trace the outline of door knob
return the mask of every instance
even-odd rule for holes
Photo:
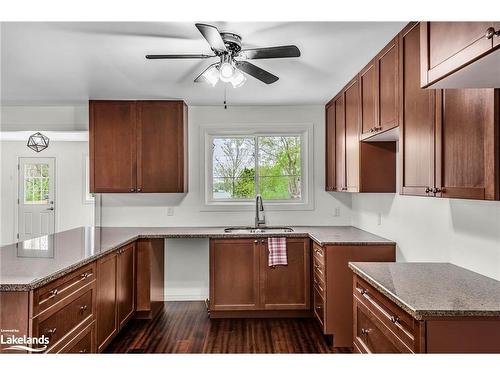
[[[54,211],[54,208],[52,207],[47,208],[46,210],[50,211]]]

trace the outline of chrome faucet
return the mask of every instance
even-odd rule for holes
[[[262,197],[259,193],[257,196],[256,194],[255,209],[255,228],[257,228],[265,225],[266,224],[265,219],[264,209]],[[260,212],[262,212],[262,219],[260,216]]]

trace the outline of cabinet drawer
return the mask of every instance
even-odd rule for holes
[[[375,316],[400,340],[407,346],[410,348],[414,348],[415,344],[414,335],[416,327],[414,319],[391,301],[381,294],[368,284],[356,277],[356,282],[354,292],[354,296],[366,306],[372,313]]]
[[[61,350],[57,353],[80,354],[95,353],[95,321],[83,330]]]
[[[42,287],[35,290],[33,294],[33,317],[37,316],[37,315],[78,290],[82,287],[95,279],[95,262],[83,267]]]
[[[362,304],[355,304],[356,311],[355,334],[354,345],[357,346],[360,352],[373,353],[399,353],[401,352],[376,324],[368,310],[364,308]]]
[[[44,335],[50,338],[47,351],[56,350],[62,343],[73,339],[69,335],[73,334],[74,330],[87,324],[94,319],[94,310],[95,290],[89,286],[81,293],[68,300],[66,304],[55,305],[52,309],[46,311],[33,320],[33,330],[35,338]]]
[[[325,313],[324,308],[324,301],[322,297],[320,292],[315,288],[313,288],[314,292],[314,296],[313,300],[314,304],[314,314],[317,319],[322,327],[323,329],[324,325],[324,317]]]
[[[313,280],[314,287],[318,290],[323,298],[324,299],[325,298],[326,286],[325,282],[321,277],[318,272],[315,271],[314,273]]]

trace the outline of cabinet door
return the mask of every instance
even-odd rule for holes
[[[336,191],[344,191],[346,188],[345,154],[346,148],[345,139],[345,118],[344,97],[342,93],[335,101],[335,171]]]
[[[331,103],[325,107],[326,116],[325,121],[326,121],[325,134],[326,141],[325,144],[326,149],[325,152],[325,191],[335,191],[335,103]]]
[[[421,35],[420,40],[422,45],[421,56],[422,71],[421,74],[421,86],[426,87],[435,82],[474,61],[478,58],[492,49],[493,45],[493,39],[487,39],[485,36],[487,29],[496,25],[492,22],[421,22]]]
[[[118,251],[117,266],[117,303],[118,325],[120,329],[122,328],[134,312],[135,288],[135,245],[131,244],[123,248]]]
[[[117,269],[117,251],[98,260],[97,263],[97,342],[98,352],[102,351],[115,335],[118,329],[117,312],[117,287],[116,283]]]
[[[438,117],[436,145],[436,185],[439,189],[436,195],[441,197],[491,200],[498,199],[498,177],[499,173],[498,152],[498,91],[491,89],[447,89],[442,91],[442,112]]]
[[[359,153],[359,129],[360,111],[359,88],[357,77],[349,84],[345,90],[345,153],[346,175],[346,190],[350,192],[355,192],[359,191]]]
[[[395,127],[399,125],[398,108],[398,47],[398,38],[396,37],[380,52],[376,58],[377,74],[377,125],[376,130],[383,131]]]
[[[399,145],[401,176],[401,194],[408,195],[434,195],[429,191],[434,185],[434,141],[435,119],[435,89],[420,89],[420,45],[419,24],[412,24],[404,29],[400,34],[399,48],[400,78],[400,140]]]
[[[361,96],[361,126],[362,134],[365,134],[373,132],[377,126],[377,107],[376,100],[377,86],[376,79],[377,77],[375,60],[372,60],[359,74],[359,81]]]
[[[90,178],[91,192],[97,193],[116,192],[114,193],[134,192],[136,188],[136,103],[129,101],[90,101],[89,106],[90,111],[89,128],[90,164]]]
[[[261,291],[260,292],[262,308],[272,310],[308,310],[310,307],[310,252],[309,239],[301,239],[287,238],[287,266],[268,267],[268,258],[269,252],[267,244],[267,240],[262,240],[260,266]]]
[[[187,191],[187,113],[185,109],[185,104],[181,101],[138,101],[138,108],[137,157],[138,179],[137,188],[139,192],[154,193],[177,193]]]
[[[259,251],[260,247],[256,240],[250,239],[227,239],[223,240],[212,240],[210,243],[210,310],[254,310],[258,308],[259,302]]]

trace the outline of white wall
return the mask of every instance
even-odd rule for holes
[[[398,244],[397,261],[429,261],[450,262],[496,279],[500,280],[500,202],[491,202],[455,199],[445,199],[402,196],[398,194],[352,194],[352,225],[393,240]],[[379,224],[379,214],[381,219]]]
[[[200,210],[201,195],[200,174],[200,134],[199,129],[200,125],[229,124],[237,128],[249,124],[268,124],[271,128],[273,123],[312,123],[314,127],[314,209],[303,211],[266,211],[267,224],[324,225],[350,225],[351,221],[350,211],[351,197],[347,194],[331,194],[324,191],[324,106],[262,107],[230,107],[226,110],[222,107],[190,107],[188,116],[189,132],[189,192],[185,194],[107,194],[102,197],[102,210],[101,215],[102,225],[117,226],[194,226],[215,225],[228,226],[253,224],[253,212],[212,212]],[[188,240],[166,240],[166,279],[165,283],[167,299],[203,299],[208,297],[208,241]],[[340,217],[333,217],[334,207],[340,207]],[[167,216],[167,207],[174,207],[174,216]]]
[[[38,154],[26,147],[26,141],[0,141],[0,148],[0,205],[1,209],[0,220],[0,244],[10,243],[15,241],[17,215],[17,169],[18,157],[56,157],[56,232],[84,225],[93,225],[94,217],[94,205],[84,204],[83,198],[84,156],[88,154],[88,142],[67,142],[51,141],[49,148]],[[4,106],[0,108],[0,131],[20,131],[25,130],[36,131],[50,130],[61,131],[84,130],[88,129],[88,106]]]
[[[94,204],[84,204],[83,182],[84,172],[84,155],[88,155],[88,142],[51,142],[49,148],[38,154],[26,147],[25,142],[17,141],[1,141],[1,188],[2,194],[0,198],[2,202],[0,243],[5,244],[15,242],[17,216],[18,178],[17,166],[19,157],[55,157],[56,173],[55,199],[56,209],[55,215],[56,231],[61,231],[85,225],[93,225],[94,211]]]

